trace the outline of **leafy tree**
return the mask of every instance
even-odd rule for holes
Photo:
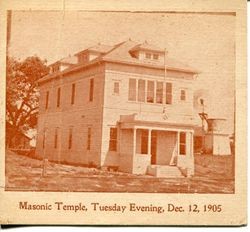
[[[31,128],[35,127],[37,123],[38,105],[38,100],[39,94],[37,86],[37,81],[42,77],[48,73],[48,68],[46,64],[46,60],[41,60],[38,56],[29,57],[22,61],[15,60],[14,58],[7,58],[6,82],[6,120],[11,129],[7,131],[7,144],[17,133],[26,131]]]

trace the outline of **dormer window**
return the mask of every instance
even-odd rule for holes
[[[88,61],[88,54],[84,53],[86,54],[81,54],[78,56],[79,62],[80,63],[84,63]]]
[[[153,58],[154,60],[158,60],[159,59],[159,55],[157,54],[153,54]]]
[[[145,54],[145,58],[151,60],[159,60],[159,54],[155,53],[146,52]]]
[[[50,72],[53,73],[58,72],[60,69],[60,67],[57,63],[56,65],[52,65],[50,69]]]
[[[146,59],[151,59],[151,53],[146,53],[145,57],[146,55]]]

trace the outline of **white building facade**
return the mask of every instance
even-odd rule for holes
[[[39,81],[40,91],[40,96],[38,124],[38,137],[36,154],[41,157],[59,162],[74,163],[85,165],[101,167],[112,167],[124,172],[168,177],[182,175],[193,175],[194,171],[193,142],[194,125],[193,94],[193,84],[197,75],[197,71],[185,65],[170,59],[164,50],[155,47],[147,43],[139,44],[130,40],[113,46],[98,45],[75,54],[79,61],[75,64],[69,63],[62,71],[58,68]]]

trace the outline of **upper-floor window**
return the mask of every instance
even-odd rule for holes
[[[73,83],[71,87],[71,104],[73,105],[75,101],[75,86],[76,88],[75,83]]]
[[[109,147],[109,151],[117,151],[117,128],[110,128],[110,132]]]
[[[61,90],[60,86],[57,90],[57,107],[60,107],[61,95]]]
[[[180,100],[185,101],[186,99],[186,91],[185,90],[181,90]]]
[[[151,53],[146,53],[145,55],[146,59],[151,59]]]
[[[163,103],[163,82],[157,82],[156,91],[156,103]]]
[[[172,83],[166,83],[166,104],[172,104]]]
[[[180,132],[179,137],[179,154],[182,155],[186,155],[186,133],[184,132]]]
[[[145,80],[138,80],[138,101],[141,102],[145,102]]]
[[[129,93],[128,100],[132,101],[136,101],[136,79],[129,79]]]
[[[147,84],[148,84],[147,89],[147,102],[150,103],[154,103],[154,81],[148,81]]]
[[[146,80],[140,79],[129,79],[129,87],[128,100],[131,101],[144,102],[149,103],[168,104],[172,104],[172,83],[169,83],[161,81]]]
[[[89,101],[93,101],[94,89],[94,79],[92,78],[90,79],[89,90]]]
[[[120,83],[117,81],[116,80],[113,84],[113,92],[115,95],[119,95],[120,89]]]
[[[49,91],[47,91],[46,94],[45,109],[48,109],[49,99]]]
[[[87,150],[90,150],[91,144],[91,129],[89,126],[87,134]]]

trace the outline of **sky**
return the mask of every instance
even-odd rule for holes
[[[9,51],[10,55],[22,59],[29,56],[36,55],[44,59],[51,63],[71,54],[73,54],[98,43],[112,45],[131,39],[140,43],[145,41],[168,51],[168,56],[186,64],[200,71],[194,86],[195,90],[202,90],[206,93],[205,100],[205,109],[208,113],[210,117],[218,117],[227,119],[227,127],[228,133],[233,133],[235,70],[235,16],[226,14],[168,13],[103,12],[69,11],[14,11],[12,14],[11,37]]]

